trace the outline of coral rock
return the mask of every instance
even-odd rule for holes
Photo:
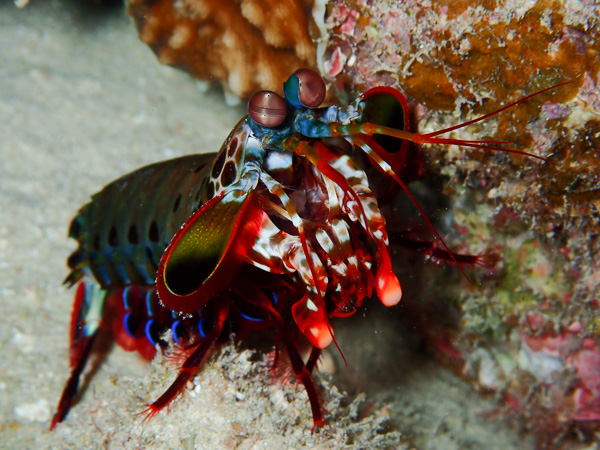
[[[482,2],[451,1],[330,0],[327,11],[328,41],[323,54],[323,71],[338,90],[360,92],[379,84],[400,88],[413,102],[418,131],[426,133],[469,120],[531,93],[571,79],[573,83],[540,96],[473,127],[457,131],[448,138],[512,140],[511,147],[545,156],[551,163],[542,165],[530,159],[447,147],[426,146],[426,173],[430,179],[440,174],[448,177],[443,192],[448,195],[452,213],[447,217],[457,231],[467,229],[459,241],[472,253],[499,253],[501,264],[488,274],[476,272],[485,279],[475,288],[449,284],[439,271],[424,269],[419,283],[410,273],[414,301],[409,292],[403,301],[414,326],[418,327],[442,356],[464,366],[458,370],[486,391],[498,393],[520,416],[519,424],[540,433],[540,447],[573,429],[582,440],[591,439],[600,428],[600,311],[598,305],[600,289],[600,85],[599,3],[575,0],[571,2],[494,0]],[[424,292],[414,293],[421,284]]]
[[[140,39],[152,48],[161,63],[181,68],[200,80],[215,80],[221,83],[227,92],[244,98],[260,88],[278,91],[291,72],[301,67],[315,67],[315,48],[309,30],[317,30],[311,15],[313,0],[128,0],[129,10],[139,31]]]

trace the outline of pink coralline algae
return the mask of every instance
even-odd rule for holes
[[[574,395],[577,409],[574,416],[575,420],[600,420],[600,345],[596,342],[590,340],[583,343],[583,348],[576,353],[570,360],[570,366],[576,369],[576,374],[579,379],[581,384],[575,388]]]
[[[555,415],[554,427],[566,418],[583,422],[600,420],[600,339],[588,337],[581,338],[582,326],[578,321],[557,332],[548,326],[548,319],[537,313],[529,313],[527,317],[529,328],[522,330],[522,356],[522,370],[536,377],[540,384],[546,387],[546,396],[552,397],[552,407],[546,409],[546,413]],[[568,390],[558,389],[552,377],[561,372],[567,372],[572,374]],[[552,426],[546,417],[544,421],[548,425]]]

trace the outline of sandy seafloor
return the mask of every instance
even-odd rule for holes
[[[73,293],[60,284],[67,273],[65,260],[76,244],[65,236],[70,219],[89,196],[110,181],[145,164],[193,152],[216,151],[243,112],[243,107],[228,107],[218,88],[201,93],[187,75],[159,65],[150,50],[138,40],[134,26],[120,7],[108,9],[67,2],[34,0],[21,11],[8,1],[0,4],[0,337],[0,447],[5,448],[324,448],[350,448],[490,449],[531,448],[534,442],[503,423],[498,403],[480,396],[466,383],[428,359],[407,349],[411,331],[402,328],[395,315],[372,303],[366,313],[335,323],[336,336],[349,362],[345,368],[333,350],[333,373],[323,387],[327,392],[348,391],[347,396],[334,395],[324,404],[328,410],[328,427],[312,435],[310,411],[304,389],[274,380],[263,366],[248,361],[249,355],[230,347],[213,356],[189,390],[170,409],[146,424],[136,414],[165,389],[174,375],[161,364],[147,365],[137,356],[115,347],[63,424],[53,432],[46,431],[68,372],[67,335]]]

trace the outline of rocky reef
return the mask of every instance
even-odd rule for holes
[[[597,39],[600,7],[590,2],[514,2],[492,1],[474,5],[469,2],[338,1],[329,3],[327,19],[329,39],[322,69],[339,92],[359,92],[379,84],[396,86],[412,100],[418,132],[430,132],[486,114],[525,95],[570,79],[572,83],[540,96],[473,127],[453,133],[458,139],[494,139],[513,142],[509,146],[546,157],[549,163],[540,163],[531,158],[451,147],[424,147],[428,164],[425,179],[438,180],[450,204],[443,218],[451,224],[446,231],[457,249],[500,257],[493,269],[471,272],[478,280],[472,285],[456,281],[448,291],[447,272],[427,269],[418,276],[422,289],[408,298],[408,314],[443,357],[463,375],[474,380],[482,390],[504,398],[506,411],[518,412],[520,426],[537,431],[541,443],[561,444],[567,435],[592,440],[600,422],[600,255],[600,111],[598,79],[600,43]]]

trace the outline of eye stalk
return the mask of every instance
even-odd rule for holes
[[[287,105],[284,99],[276,93],[271,91],[258,91],[251,96],[248,106],[248,111],[251,118],[260,125],[271,128],[281,125],[285,120],[287,116]]]
[[[287,101],[293,106],[297,108],[301,107],[316,108],[322,104],[326,94],[326,86],[321,76],[314,70],[304,68],[298,70],[293,74],[289,78],[284,84],[284,93]]]

